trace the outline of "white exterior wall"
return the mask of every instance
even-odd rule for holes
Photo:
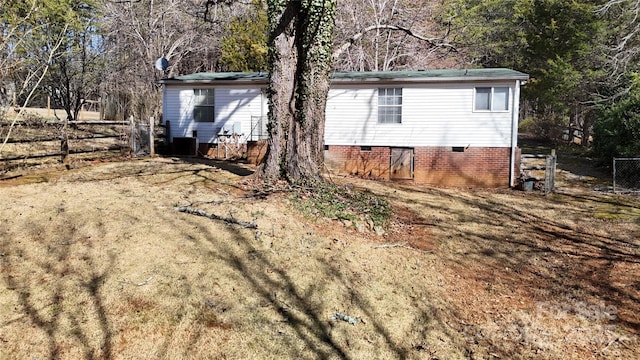
[[[233,131],[235,122],[241,123],[241,138],[244,142],[251,133],[251,116],[266,116],[267,110],[262,98],[262,90],[256,86],[214,87],[215,105],[214,114],[215,122],[193,122],[193,115],[194,99],[193,88],[213,88],[205,86],[198,85],[196,86],[165,86],[165,94],[163,104],[163,121],[170,121],[171,129],[171,143],[174,137],[191,137],[193,130],[197,130],[198,143],[216,143],[219,134],[223,128]]]
[[[326,115],[325,138],[325,145],[353,145],[410,147],[423,146],[441,146],[510,147],[512,139],[512,111],[517,107],[513,105],[515,82],[487,83],[425,84],[409,84],[385,85],[384,87],[402,87],[402,124],[378,124],[377,105],[378,107],[377,85],[334,85],[329,92]],[[509,111],[498,112],[474,111],[474,89],[476,87],[510,87]]]
[[[439,146],[512,147],[513,121],[518,121],[517,106],[513,101],[519,101],[515,81],[507,82],[497,82],[441,84],[410,84],[380,85],[380,87],[402,87],[402,124],[378,124],[377,105],[377,85],[333,85],[329,93],[326,112],[325,145],[351,145],[411,147],[422,146]],[[243,136],[241,140],[245,141],[251,133],[251,116],[267,116],[267,105],[259,86],[246,85],[215,87],[215,122],[193,122],[193,88],[212,88],[201,85],[165,85],[163,101],[163,119],[171,121],[171,137],[191,137],[193,129],[197,131],[199,143],[215,143],[222,128],[233,129],[235,123],[240,121]],[[473,111],[474,87],[510,87],[510,102],[508,112]]]

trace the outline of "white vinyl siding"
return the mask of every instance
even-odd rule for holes
[[[509,93],[510,95],[509,87],[475,87],[475,101],[474,110],[479,111],[509,111]]]
[[[261,88],[257,86],[250,87],[239,86],[215,87],[214,110],[214,122],[196,122],[193,117],[196,100],[193,87],[181,86],[165,86],[165,96],[163,112],[163,120],[171,122],[171,137],[191,137],[196,130],[199,143],[216,143],[218,139],[218,134],[224,131],[241,134],[240,141],[244,142],[249,136],[251,129],[251,116],[266,116],[267,110],[263,105]]]
[[[329,92],[326,111],[325,145],[415,147],[421,146],[474,147],[510,147],[512,138],[512,121],[518,117],[512,113],[517,107],[513,99],[516,80],[512,82],[487,82],[480,84],[471,82],[416,84],[408,83],[402,85],[402,105],[401,124],[379,124],[378,85],[333,84]],[[193,86],[185,85],[164,86],[163,119],[171,122],[171,137],[190,137],[196,130],[199,143],[216,143],[221,130],[226,129],[242,133],[241,141],[248,139],[251,131],[251,116],[266,116],[267,107],[262,95],[260,85],[243,85],[214,87],[215,122],[194,122],[193,111],[195,104]],[[506,111],[475,111],[476,88],[492,88],[493,108],[507,108]],[[202,88],[211,88],[203,84]]]
[[[453,83],[455,84],[407,84],[402,87],[402,123],[393,127],[378,123],[377,89],[361,85],[334,85],[329,92],[326,115],[325,138],[325,145],[380,146],[412,147],[421,146],[432,146],[465,147],[469,146],[488,147],[511,147],[511,130],[512,115],[510,111],[496,112],[474,111],[475,84]],[[485,86],[510,89],[515,83],[497,83]],[[507,104],[513,100],[508,97]],[[513,90],[506,93],[513,94]]]

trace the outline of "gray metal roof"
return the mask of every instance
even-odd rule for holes
[[[173,81],[175,80],[183,82],[204,81],[239,81],[246,80],[250,81],[267,80],[268,73],[264,72],[201,72],[192,74],[180,76],[173,78],[164,79],[163,81]]]
[[[375,82],[388,83],[411,82],[451,82],[474,81],[509,80],[527,80],[530,75],[517,71],[504,68],[489,68],[487,69],[457,69],[435,70],[397,71],[375,72],[335,72],[331,74],[332,83],[368,83]],[[261,83],[267,83],[269,74],[265,72],[203,72],[164,79],[159,82],[166,84],[187,84]]]

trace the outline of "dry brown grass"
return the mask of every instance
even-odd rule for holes
[[[0,358],[163,358],[278,359],[283,358],[422,359],[493,358],[637,358],[640,317],[640,203],[637,198],[564,190],[548,197],[521,192],[449,190],[338,178],[386,196],[394,206],[394,218],[385,235],[358,232],[335,220],[305,218],[284,192],[263,199],[251,197],[238,184],[243,177],[205,162],[161,159],[95,164],[65,172],[41,172],[0,183]],[[258,223],[258,231],[174,211],[173,206],[189,204],[215,214]],[[330,317],[338,311],[364,320],[354,326]],[[378,248],[383,244],[403,244],[403,247]],[[246,169],[230,168],[246,175]]]
[[[7,110],[7,117],[10,119],[16,118],[21,119],[29,118],[35,116],[43,118],[51,119],[58,118],[65,118],[67,113],[62,109],[33,108],[28,108],[24,109],[24,112],[18,113],[16,112],[16,108],[10,107]],[[84,110],[79,113],[78,120],[86,121],[91,120],[100,120],[100,113],[96,111],[84,111]]]

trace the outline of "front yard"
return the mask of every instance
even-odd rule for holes
[[[348,359],[571,358],[640,358],[640,198],[614,195],[566,185],[550,196],[507,190],[463,190],[416,187],[346,178],[333,179],[350,188],[367,188],[391,201],[394,214],[383,235],[371,230],[358,231],[352,222],[304,216],[286,191],[256,197],[242,185],[247,169],[231,167],[229,172],[211,163],[166,158],[95,164],[67,171],[44,171],[0,182],[0,358],[217,358],[222,359],[341,358]],[[255,230],[174,210],[185,204],[220,216],[258,224]]]

